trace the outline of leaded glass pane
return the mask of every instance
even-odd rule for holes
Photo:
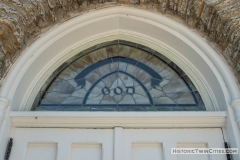
[[[147,47],[142,45],[120,40],[97,45],[82,52],[70,59],[55,72],[43,86],[36,98],[32,110],[73,111],[180,111],[197,111],[206,110],[200,95],[194,85],[186,74],[174,63],[162,55]]]

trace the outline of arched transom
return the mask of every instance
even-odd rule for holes
[[[206,110],[201,98],[198,92],[189,78],[177,65],[159,53],[144,46],[126,41],[118,40],[97,45],[84,51],[73,57],[57,69],[54,74],[54,78],[48,81],[42,88],[37,97],[33,106],[32,110],[62,110],[85,111],[156,111],[189,110]]]

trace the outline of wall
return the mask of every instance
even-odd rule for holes
[[[239,16],[240,12],[239,8],[240,4],[239,0],[201,0],[197,1],[193,0],[141,0],[99,0],[101,1],[93,0],[34,0],[30,1],[16,0],[4,0],[0,2],[0,77],[2,81],[10,67],[25,48],[28,46],[43,33],[47,30],[51,29],[55,24],[59,24],[78,15],[103,8],[122,5],[151,11],[159,14],[163,14],[175,20],[188,26],[214,47],[217,52],[227,61],[237,79],[239,79],[240,63],[240,57],[239,53],[240,47],[240,20]]]

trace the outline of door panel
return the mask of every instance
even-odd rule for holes
[[[163,160],[162,144],[160,143],[132,143],[132,160],[144,160],[149,159],[149,155],[151,155],[151,160]]]
[[[198,155],[190,154],[189,155],[183,154],[179,154],[178,156],[177,154],[177,159],[180,160],[193,160],[191,159],[198,160],[209,160],[209,155],[207,154],[202,154]],[[208,144],[206,143],[201,143],[197,142],[199,143],[177,143],[177,148],[208,148]]]
[[[113,129],[53,129],[23,128],[19,128],[14,130],[14,144],[12,148],[11,160],[38,160],[37,158],[48,160],[78,160],[83,158],[85,160],[113,160]]]
[[[55,160],[57,155],[57,144],[55,143],[29,143],[27,148],[26,159],[27,160],[40,160],[44,159],[49,160]]]
[[[199,160],[226,160],[226,154],[210,155],[205,154],[199,155],[195,155],[171,154],[171,148],[224,148],[223,137],[221,129],[217,128],[189,129],[124,129],[120,127],[117,127],[113,129],[76,129],[30,128],[17,128],[13,130],[13,136],[14,142],[10,159],[13,160],[87,160],[165,160],[190,160],[194,159]]]
[[[80,144],[75,143],[77,144],[73,144],[71,148],[71,160],[89,159],[90,160],[101,160],[102,158],[102,145],[100,144],[94,144],[88,143],[84,144],[78,143]]]
[[[226,155],[222,154],[211,155],[203,154],[201,155],[171,154],[171,148],[224,148],[223,137],[222,132],[220,128],[208,129],[203,129],[123,129],[123,160],[135,160],[137,156],[139,160],[149,160],[149,159],[153,160],[157,159],[172,160],[190,160],[194,159],[198,160],[226,160]]]

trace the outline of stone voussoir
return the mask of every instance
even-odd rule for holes
[[[229,65],[239,83],[240,81],[240,2],[237,0],[118,0],[120,1],[112,0],[2,0],[0,3],[0,70],[0,84],[9,69],[24,48],[32,42],[36,37],[49,28],[58,23],[60,23],[84,12],[98,8],[115,6],[120,5],[124,5],[149,10],[170,16],[174,19],[179,19],[206,39],[206,36],[209,44],[216,43],[215,48],[222,56]]]

